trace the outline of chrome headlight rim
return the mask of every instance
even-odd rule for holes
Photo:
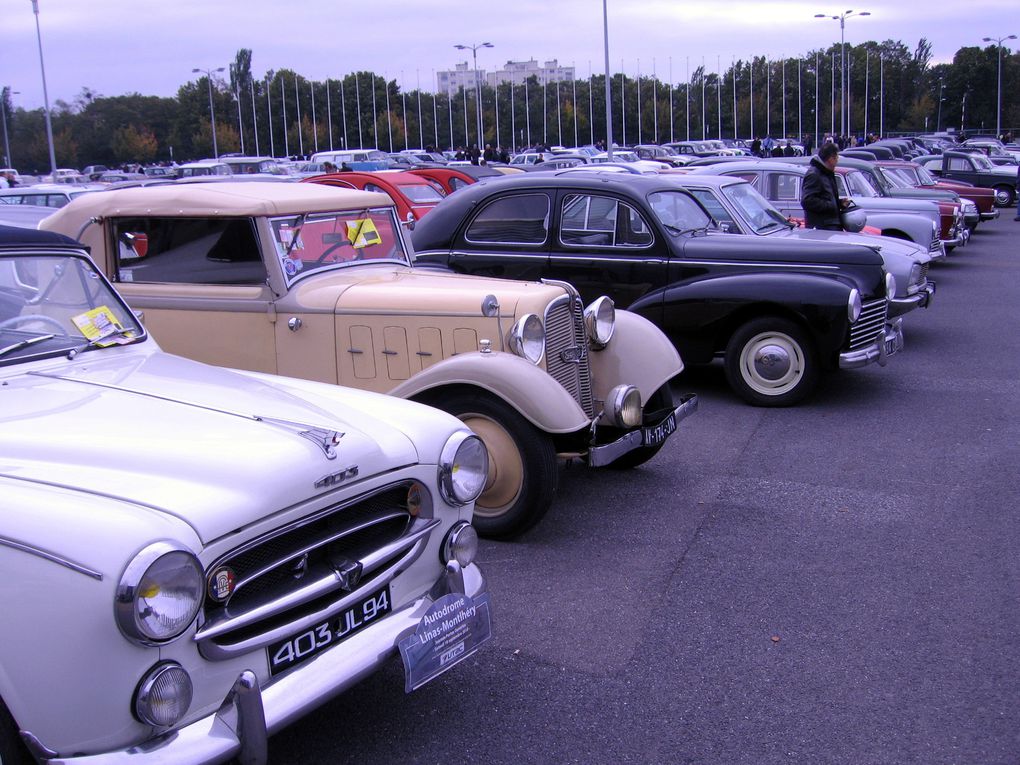
[[[615,427],[628,429],[637,427],[641,424],[643,415],[640,392],[636,387],[631,385],[622,384],[614,387],[606,397],[605,412],[609,424]]]
[[[597,350],[605,348],[609,343],[615,331],[615,303],[609,296],[601,296],[584,309],[584,319],[587,335],[593,348]]]
[[[134,702],[132,706],[136,719],[145,724],[160,729],[172,727],[186,715],[193,699],[193,683],[188,673],[178,662],[166,661],[156,665],[143,676],[134,695]],[[160,693],[160,687],[169,681],[177,692],[179,699],[176,705],[176,712],[170,716],[160,716],[157,712],[157,704],[165,703],[169,699]]]
[[[851,324],[855,323],[859,318],[863,308],[863,304],[859,290],[852,288],[849,293],[847,306],[848,314],[848,318]]]
[[[896,280],[893,274],[887,272],[885,279],[886,291],[888,299],[890,300],[894,299],[896,292]]]
[[[201,607],[205,592],[205,579],[201,565],[194,553],[186,547],[169,542],[161,541],[149,545],[138,552],[125,569],[118,584],[115,597],[115,613],[118,626],[128,640],[146,646],[160,646],[172,641],[184,634],[196,618]],[[170,556],[181,559],[184,569],[190,569],[193,575],[192,589],[195,593],[187,618],[177,620],[175,628],[160,635],[147,628],[146,623],[138,617],[137,600],[143,596],[141,589],[152,569]]]
[[[463,430],[451,435],[442,449],[438,471],[438,482],[441,495],[448,504],[460,507],[474,502],[483,491],[488,477],[488,454],[483,441],[475,434]],[[457,475],[466,469],[472,471],[463,475]]]
[[[465,521],[459,521],[453,525],[447,533],[441,547],[441,561],[444,566],[449,562],[455,560],[462,567],[469,565],[476,559],[479,540],[477,532],[471,524]]]
[[[508,346],[512,352],[535,365],[539,365],[544,357],[545,347],[545,330],[540,317],[532,313],[524,315],[514,324],[509,333],[508,340]]]

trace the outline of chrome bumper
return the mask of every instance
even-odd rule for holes
[[[96,755],[61,757],[41,755],[41,761],[57,764],[106,765],[157,763],[219,763],[235,758],[247,765],[260,765],[267,762],[267,740],[269,736],[369,675],[398,652],[398,641],[414,631],[435,598],[453,591],[474,597],[486,591],[486,579],[476,564],[462,568],[452,560],[429,594],[421,597],[388,616],[374,627],[355,634],[333,649],[325,652],[261,689],[257,677],[251,669],[241,672],[217,712],[177,730],[127,749]]]
[[[864,348],[840,354],[839,359],[839,369],[845,369],[859,368],[876,361],[881,367],[886,365],[888,356],[901,350],[903,346],[902,318],[898,318],[886,325],[885,331],[876,337],[875,341],[870,345]]]
[[[999,217],[1000,213],[998,208],[994,208],[988,212],[984,212],[980,213],[980,218],[982,221],[989,220],[997,219]]]
[[[620,457],[638,448],[648,445],[650,438],[654,444],[663,442],[673,431],[658,440],[656,434],[661,432],[672,417],[674,431],[682,420],[688,417],[698,410],[699,401],[696,394],[684,394],[680,405],[669,415],[655,425],[637,428],[611,443],[590,447],[588,455],[588,464],[592,467],[601,467],[611,463]]]
[[[902,298],[895,298],[890,300],[888,316],[893,317],[900,316],[916,308],[927,308],[931,305],[936,289],[936,283],[929,281],[924,287],[912,295]]]
[[[969,237],[969,229],[965,229],[960,231],[950,238],[942,239],[941,243],[944,249],[965,245]]]

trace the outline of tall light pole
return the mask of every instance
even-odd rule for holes
[[[941,76],[939,79],[939,100],[937,116],[937,132],[941,132],[941,119],[942,103],[944,100],[944,91],[945,87],[944,80]]]
[[[477,44],[459,44],[453,45],[457,50],[472,50],[474,78],[476,87],[476,108],[477,126],[478,145],[481,149],[484,143],[483,134],[483,123],[481,103],[481,88],[477,64],[477,50],[480,48],[494,48],[493,44],[489,42],[485,42]]]
[[[45,120],[51,168],[51,177],[56,180],[56,164],[50,111],[46,81],[40,30],[38,0],[31,0],[36,22],[39,54],[44,98],[45,112]]]
[[[997,99],[996,122],[996,138],[1001,135],[1002,88],[1002,66],[1001,61],[1002,45],[1003,41],[1017,39],[1017,35],[1012,34],[1007,36],[996,38],[986,37],[981,39],[985,42],[995,42],[997,46],[997,59],[998,63],[997,72]]]
[[[609,162],[613,162],[613,132],[611,98],[609,45],[607,0],[603,0],[604,53],[605,89],[606,135],[606,149]]]
[[[211,76],[213,72],[221,72],[225,71],[225,67],[220,67],[213,70],[197,68],[193,68],[192,73],[205,73],[207,76],[208,94],[210,110],[210,117],[211,123],[214,158],[218,158],[218,147],[216,135],[214,108],[211,83]]]
[[[815,18],[829,18],[840,21],[841,47],[841,74],[840,135],[845,135],[848,115],[846,105],[846,70],[845,47],[845,20],[853,16],[871,16],[870,12],[866,11],[858,11],[848,10],[838,15],[815,14]]]

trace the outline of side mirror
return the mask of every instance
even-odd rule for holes
[[[409,230],[413,231],[415,226],[415,219],[413,213],[409,211],[406,216],[404,224]]]

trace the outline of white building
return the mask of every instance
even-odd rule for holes
[[[478,82],[485,82],[485,70],[480,69],[476,71],[470,67],[468,62],[456,63],[455,70],[437,71],[437,92],[446,93],[458,91],[462,87],[469,90],[474,90]]]
[[[437,91],[444,93],[458,90],[462,87],[466,89],[474,89],[477,82],[487,83],[492,88],[498,83],[510,82],[516,86],[522,86],[527,78],[535,76],[539,85],[574,80],[576,69],[572,66],[560,66],[557,60],[546,61],[541,67],[535,58],[524,61],[508,61],[503,68],[490,73],[481,68],[477,72],[466,62],[456,64],[455,69],[437,72]]]

